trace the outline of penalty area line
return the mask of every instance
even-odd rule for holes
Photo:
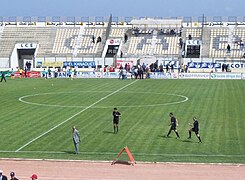
[[[59,127],[65,123],[69,121],[80,114],[89,109],[95,105],[109,97],[131,85],[137,82],[139,80],[135,80],[137,81],[134,81],[122,87],[111,93],[107,95],[95,102],[88,106],[84,109],[73,115],[67,119],[57,125],[45,132],[28,142],[16,150],[14,151],[17,152],[18,152],[35,141],[39,139],[47,134],[52,131]]]

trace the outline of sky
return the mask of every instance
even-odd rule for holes
[[[111,13],[113,17],[200,17],[204,14],[206,16],[245,16],[245,0],[0,0],[0,17],[11,17],[18,16],[22,17],[31,16],[35,17],[40,16],[55,17],[53,16],[70,17],[108,17]]]

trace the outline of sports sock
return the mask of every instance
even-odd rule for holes
[[[200,143],[201,141],[202,143],[200,136],[198,138]]]
[[[178,138],[180,138],[180,137],[178,133],[179,132],[175,132]]]

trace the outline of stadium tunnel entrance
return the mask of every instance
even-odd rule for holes
[[[33,65],[33,61],[35,56],[35,50],[37,49],[17,49],[18,59],[18,67],[20,67],[24,69],[27,66],[25,65],[29,66],[30,65],[28,64]],[[32,67],[28,67],[29,70]]]
[[[38,44],[34,43],[24,43],[20,44],[15,44],[15,46],[10,57],[10,61],[9,66],[11,68],[20,68],[25,69],[26,66],[30,71],[34,66],[35,68],[35,58],[37,54],[38,48],[39,47]],[[27,66],[28,64],[28,68]]]

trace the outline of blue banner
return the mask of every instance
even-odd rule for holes
[[[65,61],[67,62],[63,62],[63,66],[64,66],[67,67],[65,66],[80,67],[90,67],[95,68],[96,66],[95,61]]]
[[[174,73],[166,73],[156,72],[153,72],[149,73],[149,78],[152,79],[177,79],[178,78],[178,74]]]
[[[188,68],[221,68],[221,63],[217,63],[207,62],[188,62]]]

